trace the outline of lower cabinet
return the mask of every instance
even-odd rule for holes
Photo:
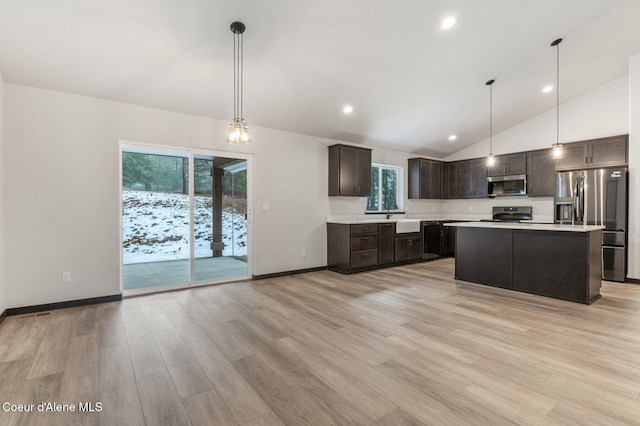
[[[396,228],[395,223],[382,223],[378,225],[378,265],[392,264],[395,260],[395,247],[394,243]]]
[[[355,224],[327,223],[327,259],[328,269],[339,272],[346,273],[356,272],[408,262],[422,260],[422,236],[420,232],[416,233],[396,234],[396,222],[382,222],[380,223]]]
[[[395,260],[398,262],[413,260],[422,260],[422,235],[419,233],[415,234],[411,233],[412,234],[397,234],[402,236],[400,237],[396,236],[395,241]]]

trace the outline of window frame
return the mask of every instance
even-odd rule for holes
[[[368,210],[367,207],[369,204],[368,200],[372,196],[366,197],[365,212],[367,214],[375,214],[386,213],[387,209],[382,207],[382,190],[383,186],[382,183],[383,175],[382,170],[392,170],[396,172],[397,179],[396,184],[396,201],[397,209],[390,209],[389,212],[396,213],[404,212],[404,168],[400,166],[376,163],[371,163],[371,169],[376,168],[379,170],[378,177],[378,197],[380,201],[378,210]],[[372,186],[373,188],[373,181]]]

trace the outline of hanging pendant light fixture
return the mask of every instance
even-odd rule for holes
[[[251,142],[251,137],[248,126],[244,121],[243,114],[243,34],[245,30],[245,25],[241,22],[236,21],[231,24],[230,28],[234,36],[234,118],[232,122],[228,127],[226,138],[226,142],[233,144],[246,144]]]
[[[487,80],[486,85],[488,85],[490,89],[490,141],[489,139],[490,147],[489,154],[487,157],[487,167],[491,167],[494,166],[495,162],[495,158],[492,152],[492,132],[493,134],[492,127],[492,98],[493,100],[492,93],[492,85],[495,81],[496,80],[492,79],[488,81]]]
[[[556,60],[557,64],[556,77],[557,77],[556,88],[556,142],[552,146],[552,155],[554,159],[562,158],[563,152],[563,147],[559,140],[559,77],[560,73],[559,58],[559,45],[562,41],[562,37],[558,39],[554,40],[551,44],[552,47],[555,46],[557,50],[557,56]]]

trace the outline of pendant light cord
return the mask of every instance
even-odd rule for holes
[[[492,127],[492,122],[493,100],[492,91],[493,91],[492,87],[493,87],[491,83],[490,86],[490,155],[492,155],[492,136],[493,132]]]
[[[559,58],[560,60],[559,51],[559,43],[560,45],[559,41],[556,45],[557,51],[557,73],[556,96],[556,103],[557,107],[556,108],[556,144],[559,144],[559,79],[560,73]]]
[[[234,44],[233,48],[234,50],[233,54],[234,58],[234,119],[243,119],[243,101],[242,103],[243,95],[243,33],[234,33]]]
[[[234,121],[238,117],[237,100],[238,96],[238,86],[237,63],[238,65],[237,56],[237,34],[234,33],[233,38],[233,58],[234,66],[233,70],[234,76],[233,74],[234,82],[234,112],[233,110]]]
[[[243,79],[244,81],[243,70],[243,32],[239,36],[239,118],[243,119],[243,88],[244,84]]]

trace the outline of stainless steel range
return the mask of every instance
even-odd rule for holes
[[[518,222],[526,220],[532,220],[532,206],[508,206],[504,207],[493,207],[492,212],[492,219],[488,221],[501,222]]]

